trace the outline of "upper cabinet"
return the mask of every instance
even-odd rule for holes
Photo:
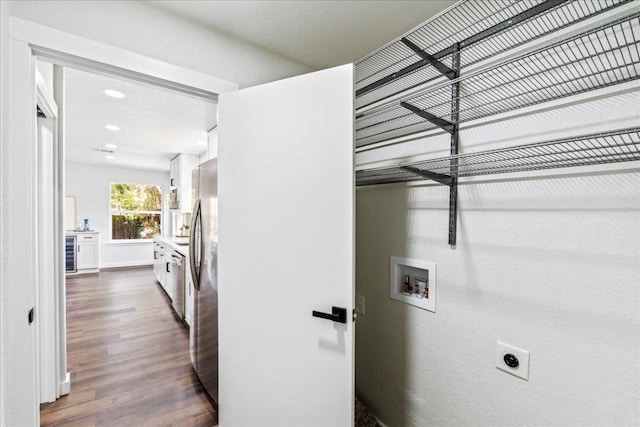
[[[192,208],[191,191],[191,178],[193,169],[197,167],[199,163],[199,159],[198,155],[179,154],[171,160],[170,167],[171,204],[171,209],[185,213],[190,213]]]
[[[218,127],[216,126],[207,132],[207,151],[200,156],[200,162],[201,164],[213,158],[217,158],[218,146]]]

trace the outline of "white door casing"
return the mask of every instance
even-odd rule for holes
[[[59,380],[61,376],[58,370],[58,360],[66,354],[60,354],[56,346],[56,339],[58,338],[59,320],[55,312],[58,305],[61,284],[60,279],[56,274],[56,247],[58,243],[56,205],[56,179],[57,154],[55,149],[57,142],[58,108],[41,75],[36,68],[36,96],[38,108],[44,113],[45,117],[37,117],[37,138],[36,149],[38,158],[37,177],[37,196],[38,248],[37,253],[38,279],[35,320],[38,328],[39,359],[39,403],[52,402],[59,396]]]
[[[352,319],[354,303],[354,145],[353,65],[347,65],[221,95],[219,99],[219,265],[219,420],[221,427],[244,426],[353,426],[354,361],[354,325]],[[347,309],[347,324],[311,317],[314,310],[331,313],[333,305]]]
[[[36,108],[35,60],[27,43],[10,39],[10,90],[9,131],[10,139],[3,154],[3,168],[7,167],[7,181],[3,186],[11,190],[3,195],[7,227],[3,231],[3,247],[4,291],[2,331],[2,388],[0,392],[0,403],[3,407],[1,425],[39,425],[39,412],[33,410],[39,408],[38,377],[39,365],[36,323],[28,323],[28,312],[36,306],[37,286],[36,256],[37,244],[37,199],[37,189]],[[7,401],[11,403],[10,407],[5,406]]]
[[[54,271],[54,244],[53,167],[53,118],[38,118],[38,176],[38,237],[39,241],[38,254],[38,295],[36,308],[39,339],[40,369],[40,403],[51,402],[57,398],[55,343],[56,331],[56,325],[54,312],[55,304],[55,290],[57,283]]]

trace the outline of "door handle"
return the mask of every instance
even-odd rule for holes
[[[346,308],[337,307],[333,306],[332,309],[332,314],[316,311],[314,310],[312,313],[313,317],[317,317],[330,320],[341,323],[347,323],[347,312]]]
[[[169,273],[171,272],[169,268],[170,264],[168,261],[166,264],[166,272]]]

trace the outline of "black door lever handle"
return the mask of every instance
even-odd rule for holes
[[[347,323],[347,317],[346,312],[347,312],[346,308],[337,307],[333,306],[332,309],[332,314],[316,311],[314,310],[312,313],[313,317],[317,317],[326,319],[341,323]]]

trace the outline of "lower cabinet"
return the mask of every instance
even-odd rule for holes
[[[172,249],[161,241],[156,241],[154,244],[154,261],[153,259],[154,272],[156,279],[170,298],[172,298],[172,280],[171,269],[173,265],[172,262]]]
[[[158,282],[160,279],[161,262],[160,246],[158,242],[154,242],[153,263],[153,268],[155,277]]]
[[[77,274],[99,272],[99,233],[95,232],[75,232],[76,240],[76,264]]]
[[[172,263],[172,256],[171,252],[166,252],[163,259],[165,268],[164,275],[165,273],[164,279],[161,283],[165,291],[170,298],[173,299],[173,286],[172,269],[174,266]]]
[[[193,316],[193,307],[194,289],[187,252],[186,250],[176,251],[171,245],[160,238],[155,238],[153,250],[153,268],[156,279],[168,296],[173,300],[179,296],[173,294],[174,290],[172,272],[172,268],[180,268],[173,261],[172,255],[181,255],[185,258],[182,263],[184,267],[184,289],[181,291],[184,292],[184,320],[190,327]]]

